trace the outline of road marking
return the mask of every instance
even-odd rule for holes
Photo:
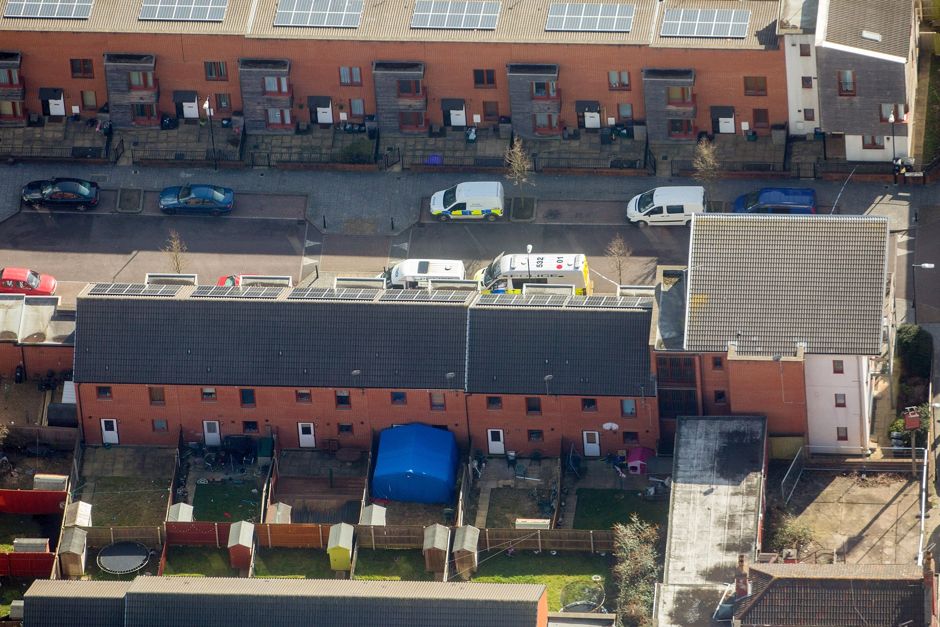
[[[304,244],[305,249],[308,248],[322,245],[322,242],[317,242],[309,240],[305,240],[305,246]]]
[[[394,248],[400,248],[407,254],[410,246],[410,242],[401,242],[403,243],[392,244],[393,249]]]
[[[616,282],[599,272],[595,269],[591,267],[591,272],[598,275],[599,276],[603,279],[609,282],[613,285],[617,287],[619,291],[619,283]]]
[[[305,266],[313,264],[319,264],[318,260],[309,258],[309,257],[304,256],[303,259],[303,265]]]

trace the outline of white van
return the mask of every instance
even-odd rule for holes
[[[496,257],[493,262],[476,274],[474,279],[481,282],[484,293],[522,293],[523,285],[530,284],[573,285],[577,294],[590,294],[594,291],[587,260],[585,254],[507,254],[503,253]]]
[[[430,213],[442,221],[464,218],[494,220],[504,214],[504,191],[501,182],[468,182],[437,192],[431,197],[430,206]]]
[[[407,259],[395,265],[380,276],[385,278],[388,287],[400,289],[414,289],[427,286],[430,280],[463,280],[465,276],[465,266],[461,260],[421,259]]]
[[[644,227],[650,224],[659,225],[669,225],[673,224],[686,225],[690,223],[693,214],[704,213],[705,209],[705,191],[703,187],[697,186],[673,186],[655,188],[636,196],[629,201],[627,209],[627,220]]]

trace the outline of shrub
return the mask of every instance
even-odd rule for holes
[[[367,139],[358,139],[345,147],[340,151],[339,160],[341,163],[352,164],[370,164],[374,162],[374,148],[372,142]]]
[[[897,353],[901,361],[902,375],[906,377],[916,377],[926,379],[930,377],[933,352],[933,343],[931,334],[917,325],[903,324],[897,328]]]
[[[930,405],[925,403],[916,407],[921,419],[921,426],[917,431],[917,441],[919,446],[922,446],[927,440],[930,416]],[[892,432],[902,433],[900,439],[904,446],[910,446],[910,432],[906,429],[904,421],[903,410],[901,415],[888,426],[888,433],[889,437]]]
[[[634,512],[626,524],[617,524],[613,526],[616,562],[614,572],[618,587],[617,612],[622,625],[632,627],[644,627],[652,624],[652,609],[655,586],[660,574],[656,549],[660,534],[657,527],[640,519]]]
[[[813,530],[804,522],[798,520],[798,518],[787,512],[776,512],[769,524],[768,544],[771,549],[778,553],[786,549],[795,549],[799,552],[813,540]]]

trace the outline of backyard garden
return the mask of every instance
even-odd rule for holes
[[[318,579],[333,579],[336,575],[330,566],[329,556],[324,550],[306,549],[278,548],[262,549],[256,550],[254,576],[265,578]]]
[[[233,522],[243,520],[251,522],[259,522],[261,512],[262,484],[252,478],[234,480],[212,481],[197,484],[193,498],[194,520],[212,522]]]
[[[354,578],[360,580],[418,581],[433,581],[433,573],[426,572],[424,558],[420,550],[377,550],[359,548],[356,564]]]
[[[167,555],[166,565],[163,574],[167,576],[210,577],[238,577],[239,573],[237,569],[232,569],[229,564],[229,555],[227,550],[213,547],[178,546],[169,546]]]
[[[573,525],[574,529],[590,529],[594,530],[609,529],[616,523],[627,523],[631,513],[636,513],[640,519],[658,526],[664,532],[667,526],[669,499],[651,500],[635,490],[580,488],[577,491],[577,503]]]

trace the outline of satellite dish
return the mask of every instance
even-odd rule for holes
[[[607,431],[616,431],[619,429],[619,425],[616,423],[610,422],[602,424],[602,428]]]

